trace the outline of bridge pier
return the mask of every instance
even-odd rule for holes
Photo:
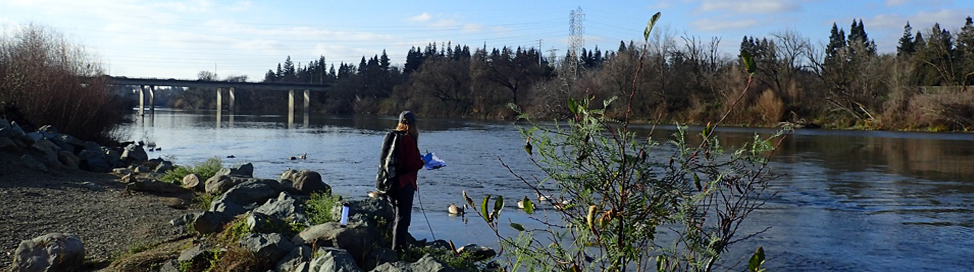
[[[235,110],[235,106],[234,108],[235,102],[235,89],[234,87],[230,87],[229,90],[229,107],[228,109],[231,114],[231,117]]]
[[[216,108],[217,112],[221,112],[222,110],[222,88],[217,88],[216,91]]]
[[[149,109],[150,119],[154,118],[154,91],[156,87],[155,85],[149,85],[149,90],[148,88],[149,94]]]
[[[139,96],[139,111],[138,109],[139,116],[144,116],[145,92],[146,86],[144,85],[140,85]]]
[[[293,124],[294,118],[294,91],[292,88],[288,93],[288,128],[291,128]]]
[[[310,104],[310,90],[304,90],[304,101],[303,124],[305,128],[307,128],[309,124]]]

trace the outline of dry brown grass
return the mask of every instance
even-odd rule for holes
[[[974,130],[974,91],[969,91],[965,92],[928,94],[923,94],[915,96],[909,102],[910,106],[906,116],[907,120],[915,120],[912,127],[919,128],[926,128],[937,131],[946,130],[952,130],[967,131]]]
[[[781,120],[785,112],[785,103],[771,90],[767,88],[756,100],[753,109],[756,113],[755,118],[760,118],[759,123],[766,125],[770,125],[775,124]]]

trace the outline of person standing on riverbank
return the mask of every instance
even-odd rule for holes
[[[395,130],[386,135],[383,144],[380,162],[380,174],[379,179],[385,178],[382,173],[393,174],[395,175],[387,193],[391,199],[395,210],[395,220],[393,226],[393,235],[392,250],[401,251],[406,244],[409,226],[411,222],[411,213],[414,194],[418,190],[417,179],[417,172],[423,167],[424,162],[418,148],[417,142],[419,134],[415,114],[410,111],[404,111],[400,114],[398,125]]]

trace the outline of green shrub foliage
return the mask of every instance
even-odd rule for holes
[[[747,216],[774,193],[766,190],[774,177],[767,168],[768,157],[783,137],[784,131],[765,137],[755,136],[752,142],[726,150],[714,135],[723,118],[698,133],[691,133],[683,126],[665,143],[628,130],[632,96],[637,90],[633,88],[622,120],[614,120],[606,115],[615,98],[599,102],[592,96],[568,100],[568,109],[572,115],[568,122],[551,125],[537,125],[523,114],[518,118],[531,122],[531,126],[522,129],[527,157],[545,174],[539,177],[515,176],[539,195],[555,194],[536,203],[523,199],[526,213],[537,213],[539,207],[552,207],[559,219],[552,218],[550,210],[542,216],[531,215],[544,226],[533,230],[517,222],[509,223],[520,235],[512,237],[500,236],[498,215],[504,198],[494,198],[493,210],[488,212],[491,197],[487,196],[480,205],[474,205],[473,200],[464,193],[466,200],[497,234],[511,270],[525,269],[531,271],[713,271],[730,245],[755,233],[738,234],[738,228]],[[743,54],[746,70],[740,72],[753,75],[754,65],[748,54]],[[731,110],[741,101],[750,85],[751,78],[741,95],[731,106]],[[658,14],[646,29],[646,38]]]

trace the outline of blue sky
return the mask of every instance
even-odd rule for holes
[[[568,48],[570,11],[582,8],[585,47],[615,50],[621,40],[641,40],[642,30],[650,16],[658,11],[663,14],[656,30],[670,35],[682,48],[682,35],[708,41],[713,37],[721,37],[720,50],[730,56],[736,53],[743,36],[769,37],[775,32],[796,31],[817,45],[826,42],[833,22],[848,31],[853,19],[862,19],[869,37],[875,40],[881,52],[893,52],[907,20],[917,30],[928,31],[936,21],[953,33],[962,26],[965,18],[974,15],[974,1],[964,0],[794,0],[790,1],[754,0],[564,1],[499,0],[489,1],[355,1],[256,1],[177,0],[161,1],[129,0],[0,0],[0,27],[7,38],[21,26],[31,23],[57,29],[71,42],[85,46],[115,76],[194,79],[199,71],[216,71],[220,76],[247,75],[251,81],[260,81],[267,69],[273,69],[287,57],[303,65],[324,55],[329,63],[350,62],[357,65],[363,56],[370,57],[386,50],[395,65],[401,65],[410,46],[422,47],[431,42],[449,42],[477,47],[538,47],[539,39],[546,56],[552,48],[561,56]]]

